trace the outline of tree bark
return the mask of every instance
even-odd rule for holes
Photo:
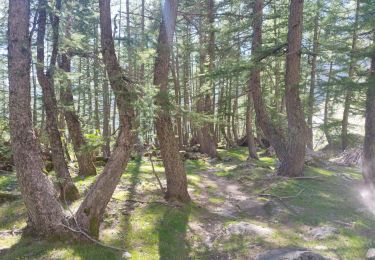
[[[288,125],[288,139],[286,147],[286,153],[278,170],[278,175],[289,176],[299,176],[303,174],[304,160],[306,145],[307,130],[303,112],[299,96],[300,64],[301,52],[302,30],[303,12],[303,0],[291,0],[288,27],[286,63],[285,86],[285,97]]]
[[[263,4],[263,0],[258,0],[254,3],[253,10],[254,16],[252,24],[253,31],[252,50],[252,60],[255,67],[251,70],[249,84],[249,91],[251,94],[254,105],[256,116],[257,125],[261,128],[264,134],[274,148],[277,156],[281,160],[283,160],[286,153],[285,139],[281,129],[276,127],[276,126],[272,121],[267,112],[265,103],[262,95],[261,86],[260,75],[261,71],[258,64],[258,60],[257,56],[261,50],[262,38],[262,22]]]
[[[206,80],[204,75],[205,71],[205,67],[206,57],[204,46],[204,35],[202,21],[200,21],[200,25],[199,40],[200,47],[199,70],[200,70],[198,95],[197,106],[197,112],[201,114],[206,117],[210,117],[213,115],[212,111],[212,107],[211,90],[212,92],[211,82],[209,85],[210,87],[206,89],[205,84]],[[202,125],[197,127],[197,139],[200,146],[200,152],[208,155],[212,158],[217,157],[215,132],[214,131],[212,122],[208,122],[207,118],[204,118]],[[213,64],[210,63],[209,70],[212,68]],[[210,62],[212,62],[213,56],[210,56]],[[212,46],[209,44],[208,50]],[[214,53],[210,50],[211,55]]]
[[[58,111],[56,98],[54,90],[54,81],[53,76],[55,68],[58,49],[58,35],[59,17],[54,15],[52,19],[53,39],[53,47],[49,67],[46,73],[44,71],[44,41],[46,28],[47,10],[48,4],[46,0],[40,0],[38,10],[39,15],[38,18],[37,45],[37,74],[38,80],[42,88],[43,96],[43,101],[46,113],[46,126],[49,137],[50,145],[52,152],[52,161],[58,180],[60,191],[61,200],[73,201],[79,198],[79,193],[72,180],[64,156],[63,145],[61,140],[61,136],[58,127],[58,123],[57,119]],[[57,9],[61,9],[61,1],[56,1]]]
[[[103,135],[104,143],[102,149],[103,157],[105,158],[109,158],[110,156],[110,129],[109,125],[110,115],[110,105],[109,92],[108,83],[106,75],[106,73],[104,70],[104,74],[103,85],[102,87],[103,89]]]
[[[187,190],[187,179],[182,159],[179,153],[178,141],[175,137],[171,120],[170,110],[172,106],[168,97],[168,80],[169,62],[173,37],[175,29],[177,13],[177,0],[165,0],[162,12],[162,20],[160,25],[157,49],[154,68],[154,85],[159,88],[159,92],[157,96],[156,102],[159,107],[158,109],[156,121],[156,130],[158,139],[160,143],[160,148],[165,170],[167,182],[166,200],[177,200],[183,202],[187,202],[191,200]]]
[[[76,218],[80,227],[93,236],[98,237],[99,233],[99,227],[106,207],[113,194],[113,193],[130,158],[135,140],[135,114],[133,102],[137,99],[130,80],[126,78],[122,69],[119,64],[115,53],[114,42],[112,35],[111,21],[110,0],[99,0],[100,12],[101,42],[103,59],[111,86],[115,95],[119,113],[120,125],[120,131],[114,149],[110,158],[104,169],[90,189],[83,202],[80,206],[76,214]]]
[[[317,0],[317,9],[316,14],[314,18],[314,27],[313,40],[312,59],[311,64],[310,83],[310,87],[308,101],[308,117],[307,121],[308,129],[308,136],[307,147],[313,150],[313,120],[314,109],[315,93],[316,71],[317,61],[319,42],[318,36],[319,32],[320,7],[320,0]]]
[[[341,141],[341,149],[344,150],[348,147],[349,143],[348,130],[348,124],[351,101],[353,94],[351,89],[351,85],[345,92],[345,96],[343,116],[342,122]],[[353,33],[351,50],[350,55],[350,59],[349,66],[348,77],[351,83],[353,81],[355,65],[354,57],[354,53],[356,49],[358,35],[357,37],[357,31],[359,15],[359,9],[360,1],[358,0],[356,2],[355,18],[354,25],[354,29]]]
[[[331,84],[333,69],[332,71],[333,66],[333,62],[331,60],[329,71],[327,85],[325,92],[325,98],[324,111],[323,130],[328,143],[329,148],[330,147],[333,147],[333,143],[331,135],[329,132],[329,125],[328,127],[329,121],[329,116],[328,109],[329,111],[330,92],[330,87],[331,89],[330,82]]]
[[[257,153],[254,138],[253,132],[252,113],[251,114],[252,100],[251,93],[252,92],[248,91],[248,96],[246,114],[246,134],[248,150],[249,154],[248,158],[251,159],[259,159]]]
[[[18,181],[21,189],[22,195],[27,211],[29,220],[28,224],[36,233],[45,237],[50,237],[58,235],[62,235],[62,229],[58,224],[64,220],[64,215],[63,210],[58,200],[54,187],[42,170],[43,164],[39,148],[32,127],[30,100],[30,45],[29,30],[30,2],[27,0],[13,0],[9,2],[9,10],[8,25],[9,30],[8,45],[9,94],[10,127],[12,148]]]
[[[79,170],[78,175],[83,176],[87,176],[96,175],[96,169],[93,163],[93,157],[90,151],[85,150],[86,141],[82,132],[80,121],[78,116],[75,111],[73,94],[70,80],[66,78],[62,85],[61,90],[61,100],[64,106],[64,114],[70,136],[72,140],[74,152],[75,152],[78,164]],[[71,72],[71,59],[69,56],[69,51],[62,54],[59,66],[64,72],[69,73]],[[70,38],[71,18],[68,17],[68,22],[65,35],[66,38]]]

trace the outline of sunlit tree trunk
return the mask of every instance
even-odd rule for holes
[[[79,226],[94,237],[98,237],[100,224],[106,207],[113,194],[113,193],[130,158],[135,140],[135,119],[134,102],[137,98],[131,83],[126,77],[118,62],[115,52],[114,42],[112,34],[111,21],[110,0],[99,0],[100,12],[101,41],[103,61],[105,65],[110,83],[116,99],[119,112],[120,128],[116,143],[114,149],[108,162],[105,166],[102,172],[91,186],[84,200],[77,211],[76,216]]]
[[[42,170],[43,164],[41,156],[32,127],[30,100],[30,49],[29,28],[30,2],[27,0],[11,0],[9,4],[8,26],[9,30],[8,45],[9,93],[10,130],[13,155],[19,184],[24,202],[27,209],[28,219],[28,226],[34,230],[34,232],[45,237],[54,237],[63,233],[63,228],[59,225],[65,218],[62,207],[59,203],[56,192],[52,184]]]
[[[285,100],[288,124],[288,140],[286,144],[286,153],[278,169],[278,175],[291,176],[299,176],[303,174],[304,160],[306,145],[307,129],[299,95],[300,67],[302,33],[303,11],[303,0],[291,0],[288,23],[288,30],[286,62],[285,87]]]
[[[316,73],[317,61],[319,42],[318,33],[319,35],[319,30],[320,8],[320,0],[318,0],[317,3],[317,12],[314,18],[314,25],[313,40],[312,59],[311,64],[310,83],[310,87],[308,101],[308,117],[307,121],[308,131],[308,136],[307,147],[311,149],[313,149],[313,121],[314,107],[315,95]]]
[[[86,142],[81,128],[81,124],[78,116],[75,111],[74,100],[71,83],[69,78],[64,78],[66,79],[62,82],[61,91],[61,100],[64,106],[63,107],[64,114],[68,129],[70,138],[72,139],[73,148],[77,159],[79,170],[77,175],[84,176],[96,175],[96,169],[93,163],[93,157],[91,151],[87,151]],[[61,58],[59,64],[60,67],[64,72],[69,73],[71,72],[71,59],[68,52],[61,54]],[[68,17],[68,23],[66,28],[65,37],[69,39],[70,37],[71,22],[71,18]]]
[[[187,179],[182,159],[179,153],[178,141],[175,137],[172,124],[170,111],[172,107],[171,101],[168,98],[168,77],[171,49],[176,22],[177,14],[177,0],[165,0],[164,5],[162,8],[162,20],[160,25],[154,72],[154,85],[160,89],[156,100],[158,107],[156,122],[156,129],[157,135],[160,145],[160,149],[163,161],[167,182],[166,200],[176,200],[184,202],[190,201],[190,197],[187,190]]]
[[[63,146],[60,133],[58,127],[58,123],[57,119],[58,113],[57,102],[54,90],[54,78],[53,78],[56,62],[58,50],[58,32],[59,20],[58,16],[52,16],[53,42],[53,48],[50,60],[50,65],[45,74],[44,69],[44,41],[46,29],[47,11],[48,4],[46,0],[40,0],[38,10],[39,15],[38,18],[37,43],[37,76],[43,92],[43,101],[46,113],[46,120],[47,130],[49,137],[50,145],[52,152],[52,162],[57,175],[62,200],[72,201],[79,198],[79,193],[72,180],[64,156]],[[61,1],[57,1],[57,8],[61,9]]]

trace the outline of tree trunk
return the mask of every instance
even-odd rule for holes
[[[172,50],[172,57],[170,67],[171,65],[171,70],[174,83],[175,104],[177,108],[180,108],[181,104],[180,93],[180,85],[179,70],[178,72],[179,66],[178,57],[178,53],[176,53],[176,58]],[[175,118],[176,122],[177,133],[179,145],[180,149],[182,149],[183,143],[183,136],[181,122],[181,115],[180,111],[177,111]]]
[[[173,131],[170,112],[172,105],[168,99],[168,80],[169,62],[177,14],[177,0],[165,0],[162,12],[163,16],[160,26],[157,49],[157,54],[154,67],[154,85],[159,87],[159,91],[156,102],[159,107],[157,113],[156,124],[157,136],[160,143],[160,148],[165,170],[167,181],[167,186],[166,199],[171,200],[177,200],[183,202],[187,202],[191,200],[187,190],[187,179],[182,159],[179,152],[178,142]]]
[[[344,150],[348,147],[349,143],[348,130],[348,124],[349,116],[351,101],[353,95],[352,90],[351,91],[352,86],[349,86],[349,87],[345,92],[344,110],[343,115],[342,123],[341,140],[341,146],[342,150]],[[358,0],[356,2],[355,19],[354,24],[354,28],[352,40],[352,45],[350,55],[350,61],[349,66],[348,77],[351,83],[354,79],[354,72],[355,66],[354,57],[354,53],[356,49],[358,35],[357,37],[357,31],[359,15],[359,9],[360,1]]]
[[[276,127],[276,126],[272,121],[267,112],[265,103],[263,98],[261,88],[260,73],[260,69],[256,65],[251,71],[250,75],[249,86],[249,91],[251,94],[254,105],[256,116],[257,125],[261,128],[264,134],[274,148],[277,156],[281,160],[283,160],[286,153],[285,139],[281,129]],[[262,37],[262,22],[263,4],[263,0],[257,0],[253,7],[253,12],[255,15],[252,24],[253,31],[252,50],[252,59],[255,65],[257,64],[259,52],[261,51]]]
[[[42,88],[43,96],[43,101],[46,113],[46,125],[52,152],[52,160],[55,171],[57,175],[60,191],[61,200],[73,201],[79,198],[79,193],[72,180],[64,157],[63,144],[62,146],[61,136],[58,127],[58,123],[57,119],[58,111],[56,98],[54,90],[53,73],[56,62],[58,47],[58,32],[59,20],[58,16],[53,16],[52,26],[53,32],[53,48],[50,60],[50,65],[45,75],[44,72],[44,42],[46,27],[46,22],[47,14],[46,9],[48,4],[46,0],[40,0],[39,3],[38,14],[39,12],[38,20],[37,43],[37,74],[38,80]],[[61,6],[61,2],[57,1],[58,10]]]
[[[252,99],[250,91],[248,93],[248,97],[246,113],[246,134],[248,150],[249,154],[248,158],[259,159],[257,153],[255,144],[254,139],[253,131],[252,126],[252,112],[251,114]]]
[[[30,100],[30,50],[29,27],[30,2],[27,0],[13,0],[9,2],[9,9],[8,26],[9,30],[8,43],[9,94],[10,127],[12,148],[18,181],[21,189],[22,195],[28,214],[28,226],[32,228],[36,233],[45,237],[50,237],[58,235],[62,235],[62,227],[58,225],[65,219],[62,207],[59,203],[54,187],[42,170],[43,164],[41,156],[32,127]]]
[[[212,108],[213,108],[211,96],[213,82],[210,78],[209,86],[206,90],[205,85],[205,80],[204,76],[205,70],[205,61],[206,57],[204,47],[204,37],[202,21],[200,21],[201,26],[201,30],[199,33],[200,52],[199,65],[200,74],[199,79],[199,87],[197,105],[197,112],[207,117],[213,116]],[[200,145],[200,152],[206,154],[213,158],[217,157],[215,133],[213,127],[213,123],[207,121],[206,117],[202,122],[202,126],[199,126],[197,130],[197,138]],[[213,61],[214,57],[214,45],[210,42],[208,46],[209,58],[209,71],[211,72],[214,65]],[[212,36],[210,34],[210,41]]]
[[[131,83],[125,76],[119,64],[115,53],[114,42],[112,35],[111,21],[110,0],[99,0],[100,12],[101,42],[103,60],[107,71],[108,77],[116,99],[119,113],[120,123],[120,130],[115,147],[109,160],[104,169],[90,189],[83,202],[80,206],[76,214],[76,218],[80,227],[93,236],[98,237],[99,233],[99,227],[106,207],[113,194],[113,193],[130,158],[135,140],[135,114],[133,102],[137,99]]]
[[[326,92],[325,96],[324,113],[323,130],[328,143],[329,147],[333,147],[333,143],[331,135],[329,131],[329,125],[328,127],[329,119],[329,113],[328,115],[330,96],[330,90],[331,86],[330,85],[332,77],[332,71],[333,63],[331,60],[330,65],[328,77],[327,86],[325,92]]]
[[[109,126],[110,114],[110,103],[109,94],[108,83],[106,75],[106,73],[104,70],[103,85],[103,135],[104,143],[102,147],[102,151],[104,159],[105,158],[109,158],[110,156],[110,130]]]
[[[299,176],[303,174],[304,160],[306,145],[307,130],[303,112],[299,96],[300,65],[302,32],[303,10],[303,0],[291,0],[288,27],[286,63],[285,86],[285,99],[288,124],[288,139],[286,153],[278,170],[278,175],[289,176]]]
[[[315,93],[316,71],[318,51],[319,44],[318,41],[319,28],[320,10],[320,0],[317,0],[317,9],[316,14],[314,18],[314,24],[313,43],[311,68],[310,81],[310,88],[308,100],[308,117],[307,121],[308,131],[308,136],[307,147],[313,150],[313,120],[312,122],[314,110]]]
[[[86,141],[82,132],[80,121],[78,116],[75,111],[73,94],[70,80],[66,78],[62,85],[61,90],[61,99],[63,103],[64,107],[64,114],[70,136],[72,140],[74,152],[75,152],[78,164],[79,170],[78,175],[83,176],[87,176],[96,175],[96,169],[92,161],[93,157],[90,151],[85,150]],[[59,65],[62,70],[67,73],[71,73],[71,58],[69,57],[69,53],[62,53],[60,63]],[[70,38],[71,18],[68,18],[68,22],[65,37]]]
[[[365,136],[363,152],[362,171],[365,182],[372,188],[375,189],[375,137],[374,139],[375,133],[375,73],[375,51],[373,51],[371,63],[370,74],[368,84],[366,106]]]

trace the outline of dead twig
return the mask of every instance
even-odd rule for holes
[[[295,198],[299,196],[305,189],[301,189],[296,195],[289,196],[285,196],[281,197],[276,195],[270,194],[265,194],[263,193],[257,194],[257,196],[262,197],[270,197],[275,198],[281,200]]]

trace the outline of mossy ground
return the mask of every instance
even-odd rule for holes
[[[274,158],[263,157],[259,162],[252,161],[253,167],[243,167],[247,157],[246,149],[239,148],[228,150],[220,150],[220,155],[224,160],[211,163],[207,160],[185,161],[189,182],[189,191],[194,201],[187,206],[177,206],[165,203],[147,158],[133,160],[125,171],[106,212],[101,228],[100,239],[103,243],[128,249],[133,259],[212,259],[219,258],[243,259],[265,250],[285,246],[299,246],[308,248],[327,256],[339,259],[364,259],[367,249],[375,246],[375,219],[373,213],[366,209],[359,196],[361,175],[358,169],[337,167],[332,170],[307,166],[305,176],[318,176],[319,179],[298,180],[275,178],[271,176],[275,166]],[[22,201],[13,201],[0,204],[0,248],[10,248],[0,258],[5,259],[121,259],[122,253],[99,245],[44,241],[33,238],[3,232],[23,228],[26,222],[26,213]],[[205,178],[201,173],[210,169],[211,174],[238,184],[243,192],[253,197],[260,193],[290,198],[283,200],[290,210],[282,213],[262,218],[255,218],[245,214],[232,218],[219,217],[202,206],[202,198],[206,196],[211,205],[222,205],[227,198],[220,190],[220,186],[211,183],[205,184]],[[195,227],[206,226],[212,223],[218,223],[224,227],[229,224],[238,221],[245,221],[271,228],[275,231],[272,236],[266,238],[257,236],[234,236],[222,241],[217,241],[209,248],[204,242],[205,234]],[[340,232],[337,236],[320,241],[305,239],[306,232],[310,227],[328,225],[337,227]],[[18,191],[15,174],[1,174],[0,179],[0,191]],[[75,182],[81,193],[85,192],[96,177],[82,178],[74,177]],[[160,161],[155,161],[155,169],[164,182],[163,169]],[[79,201],[70,206],[73,211],[79,204]],[[349,180],[336,175],[345,173]],[[259,198],[259,200],[267,200],[270,198]]]

